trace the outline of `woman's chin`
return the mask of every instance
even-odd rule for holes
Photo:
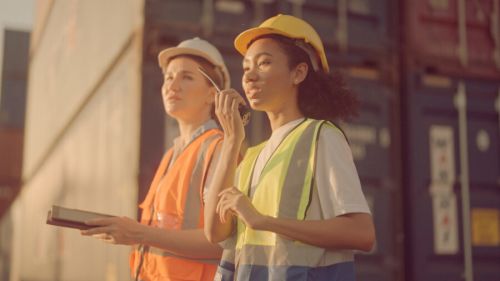
[[[251,109],[257,111],[264,111],[263,105],[264,105],[261,100],[257,99],[250,99],[249,102]]]

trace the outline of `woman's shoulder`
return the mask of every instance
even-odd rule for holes
[[[347,137],[339,126],[329,121],[325,120],[320,120],[325,122],[323,122],[319,132],[318,142],[323,146],[332,147],[339,147],[348,148],[349,146]]]

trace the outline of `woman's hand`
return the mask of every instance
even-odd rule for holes
[[[244,99],[240,96],[238,92],[233,89],[227,89],[229,90],[224,90],[215,96],[215,112],[218,119],[224,132],[224,138],[230,141],[234,141],[239,146],[245,137],[245,133],[243,123],[238,108],[240,104],[245,105]]]
[[[94,227],[87,230],[82,230],[80,234],[87,236],[92,236],[105,242],[113,244],[132,245],[141,243],[143,230],[146,226],[141,224],[134,220],[127,217],[111,217],[113,218],[96,219],[87,221],[86,224]]]
[[[262,227],[265,222],[266,217],[257,211],[250,201],[248,197],[242,193],[235,187],[230,188],[226,189],[219,193],[219,201],[216,210],[219,215],[221,222],[225,223],[229,216],[233,215],[237,215],[241,219],[242,219],[247,226],[254,229],[258,229]]]

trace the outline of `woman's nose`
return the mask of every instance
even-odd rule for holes
[[[243,81],[245,82],[249,82],[256,81],[258,77],[255,71],[256,70],[252,68],[247,70],[246,70],[243,75]]]
[[[180,88],[180,83],[178,78],[174,77],[167,81],[164,81],[163,86],[165,89],[165,93],[169,91],[178,91]]]

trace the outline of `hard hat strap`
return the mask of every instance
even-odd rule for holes
[[[315,72],[319,71],[320,70],[319,63],[319,59],[315,50],[310,44],[308,44],[302,40],[295,39],[297,40],[293,40],[295,45],[305,51],[309,58]]]

